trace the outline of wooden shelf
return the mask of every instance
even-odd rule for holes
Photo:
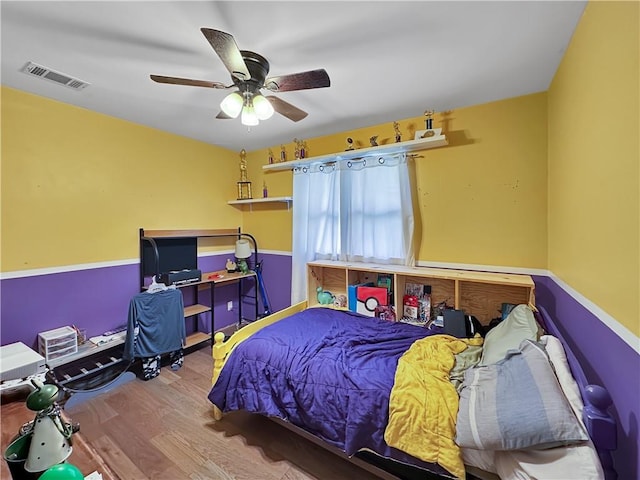
[[[370,156],[388,154],[404,153],[434,148],[449,145],[445,135],[440,135],[427,138],[389,144],[335,153],[303,159],[271,164],[262,166],[264,171],[274,171],[291,170],[297,167],[308,166],[312,164],[330,162],[342,160],[357,159]]]
[[[191,316],[211,311],[211,308],[207,306],[198,304],[195,304],[187,306],[184,309],[184,314],[185,318]]]
[[[246,204],[267,203],[277,203],[275,202],[289,203],[293,201],[292,197],[288,196],[281,197],[270,197],[250,199],[237,200],[233,200],[226,202],[230,205],[242,205]]]
[[[186,230],[145,230],[141,229],[140,234],[141,237],[150,238],[174,238],[197,237],[208,237],[231,236],[240,235],[239,229],[208,229]]]
[[[211,335],[207,333],[201,332],[196,332],[186,337],[185,348],[188,348],[201,343],[206,342],[211,340]]]
[[[391,276],[391,291],[394,295],[393,306],[398,319],[403,315],[403,298],[408,283],[427,285],[431,286],[431,305],[445,301],[449,307],[463,310],[468,314],[476,316],[482,325],[487,325],[499,314],[503,303],[535,305],[535,284],[529,275],[404,266],[370,264],[364,263],[319,260],[307,263],[308,303],[310,307],[318,305],[317,288],[329,291],[335,296],[344,295],[348,299],[352,286],[368,282],[376,283],[380,274]]]

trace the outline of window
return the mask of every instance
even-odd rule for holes
[[[405,155],[375,157],[302,167],[294,169],[293,200],[292,304],[306,299],[306,263],[316,259],[322,259],[408,265],[414,264],[413,241],[414,220],[407,159]]]

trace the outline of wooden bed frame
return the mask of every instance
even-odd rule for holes
[[[555,322],[543,308],[539,308],[537,314],[547,332],[560,340],[564,346],[568,362],[583,398],[584,405],[583,420],[596,449],[605,473],[605,480],[617,480],[617,474],[614,469],[611,451],[617,448],[616,439],[616,422],[607,410],[613,403],[607,390],[597,385],[588,384],[586,377]],[[305,300],[250,324],[240,329],[225,341],[225,335],[221,332],[215,333],[212,351],[213,363],[212,386],[217,380],[227,357],[237,345],[261,329],[307,308],[308,304]],[[272,419],[281,425],[365,469],[384,479],[398,479],[394,475],[357,457],[348,457],[345,453],[298,427],[277,419]],[[497,475],[467,465],[467,472],[484,480],[500,480]],[[215,420],[221,420],[223,415],[219,408],[213,404],[213,412]]]

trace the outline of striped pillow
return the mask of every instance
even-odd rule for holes
[[[491,365],[471,368],[466,371],[458,410],[456,443],[462,447],[487,450],[543,449],[585,441],[588,437],[582,426],[575,416],[569,403],[563,393],[551,366],[546,352],[540,344],[530,340],[523,340],[518,350],[510,350],[504,360]]]

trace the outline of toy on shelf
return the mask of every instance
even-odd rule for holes
[[[319,304],[324,305],[330,305],[334,303],[335,298],[334,296],[331,292],[323,290],[323,288],[318,286],[317,291],[317,299]]]

